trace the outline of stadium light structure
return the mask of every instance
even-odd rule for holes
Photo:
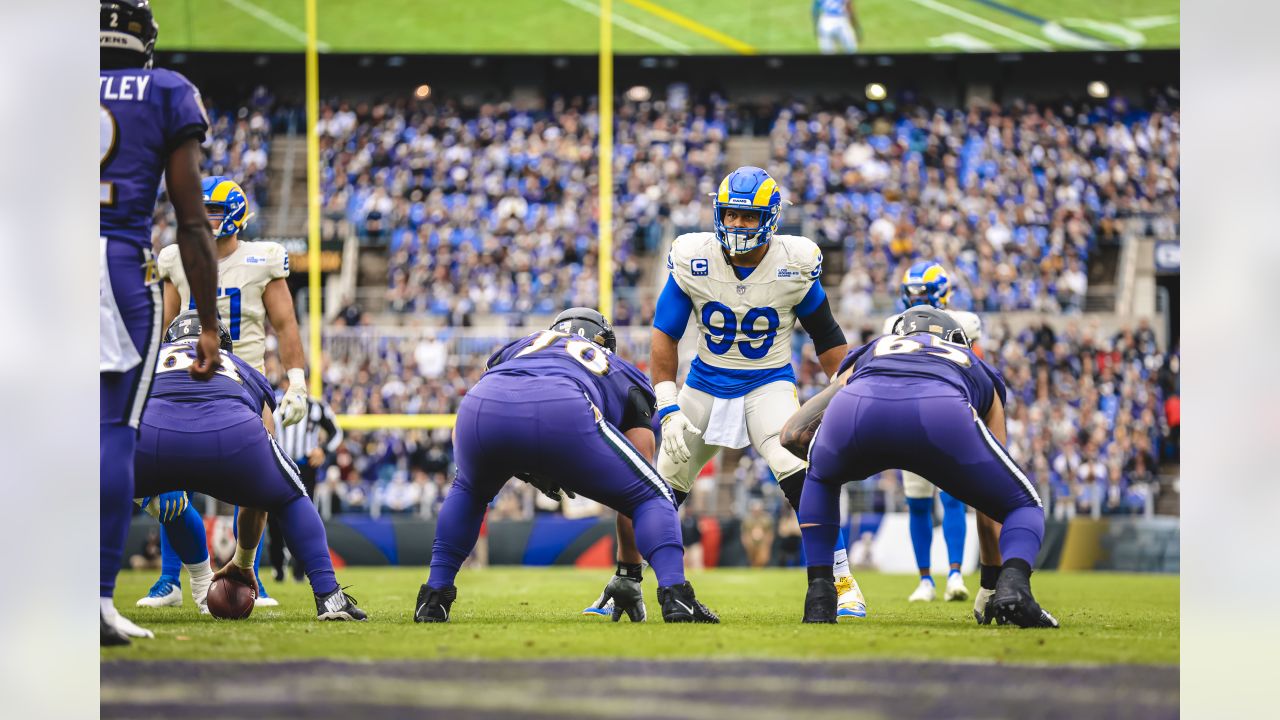
[[[420,85],[415,89],[414,94],[415,98],[419,100],[425,100],[430,97],[432,90],[430,85],[424,83]]]
[[[646,102],[652,97],[651,89],[643,85],[635,85],[628,89],[626,93],[626,98],[633,102]]]
[[[868,83],[865,88],[865,94],[868,100],[879,101],[884,100],[887,96],[887,91],[884,85],[880,83]]]
[[[1102,99],[1109,97],[1110,91],[1108,84],[1100,80],[1096,80],[1089,83],[1086,89],[1088,94],[1093,98]]]

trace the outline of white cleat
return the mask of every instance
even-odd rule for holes
[[[908,602],[933,602],[936,598],[936,588],[931,578],[922,578],[918,586],[911,594],[908,598]]]
[[[181,586],[167,578],[162,577],[155,582],[147,595],[136,602],[137,607],[180,607],[183,602]]]
[[[275,607],[279,605],[278,601],[272,597],[259,595],[255,600],[254,604],[255,608],[271,607]]]
[[[108,622],[112,623],[119,632],[127,637],[136,638],[154,638],[154,634],[152,631],[139,627],[127,618],[120,614],[112,608],[111,613],[104,613],[105,618]]]
[[[995,592],[993,589],[988,589],[980,587],[978,592],[975,597],[974,614],[975,619],[979,625],[983,625],[990,624],[994,617],[994,613],[993,608],[989,607],[991,600]]]
[[[861,619],[867,616],[865,600],[857,583],[850,574],[835,578],[835,585],[838,593],[837,608],[837,619],[854,618]]]
[[[963,577],[960,572],[951,572],[948,578],[944,595],[945,601],[961,601],[966,600],[969,596],[969,592],[964,582]]]

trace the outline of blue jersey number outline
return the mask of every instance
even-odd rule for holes
[[[241,288],[227,288],[217,287],[216,292],[216,297],[229,297],[229,332],[234,343],[240,339],[241,321]],[[189,301],[189,309],[196,309],[194,298]]]
[[[771,307],[758,307],[749,309],[740,321],[729,307],[720,302],[712,301],[703,305],[701,316],[703,325],[709,330],[704,336],[709,351],[717,355],[724,355],[736,344],[741,354],[747,359],[758,360],[765,357],[773,345],[780,322],[777,310]],[[768,326],[762,330],[756,329],[756,322],[762,318],[766,320]],[[736,340],[740,328],[747,340]],[[719,323],[712,323],[715,316],[719,316]]]

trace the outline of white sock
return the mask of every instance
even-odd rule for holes
[[[192,580],[203,578],[212,574],[210,562],[207,558],[206,560],[200,563],[192,564],[184,564],[190,575]]]
[[[851,575],[846,549],[835,549],[834,557],[833,574],[835,578]]]
[[[237,545],[236,551],[232,562],[236,566],[242,569],[252,571],[254,560],[257,552],[257,548],[247,548]]]

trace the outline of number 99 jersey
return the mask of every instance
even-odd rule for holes
[[[288,253],[282,245],[272,242],[251,242],[241,240],[234,252],[218,261],[217,307],[220,319],[228,326],[233,342],[233,352],[259,372],[263,372],[265,363],[265,331],[266,309],[263,300],[266,285],[274,279],[287,277],[289,273]],[[177,245],[170,245],[161,250],[157,262],[160,278],[174,282],[180,298],[180,310],[195,309]]]
[[[791,333],[797,318],[796,308],[806,300],[821,273],[822,253],[814,242],[801,236],[774,235],[762,260],[746,277],[740,279],[712,233],[687,233],[676,238],[667,260],[672,279],[692,302],[694,319],[702,336],[688,383],[717,397],[734,397],[740,394],[725,387],[701,387],[705,385],[719,385],[718,379],[759,384],[746,378],[749,371],[791,370]],[[794,379],[794,372],[785,377],[770,372],[771,380]]]

